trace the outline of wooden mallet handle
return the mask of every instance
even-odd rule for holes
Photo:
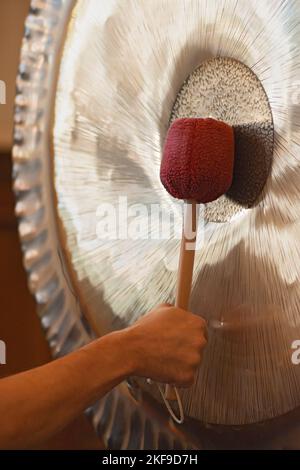
[[[185,201],[184,206],[184,217],[181,244],[179,263],[178,269],[177,286],[175,306],[186,310],[188,309],[192,283],[196,243],[197,229],[197,205],[196,201]],[[165,391],[165,397],[169,400],[175,401],[177,399],[175,391],[173,386],[167,385]]]

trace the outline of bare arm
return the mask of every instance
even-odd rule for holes
[[[162,382],[168,382],[187,387],[192,383],[196,369],[200,362],[202,349],[205,344],[205,322],[199,317],[171,306],[161,306],[144,317],[131,327],[109,334],[62,358],[35,369],[0,380],[0,414],[1,418],[0,435],[0,449],[30,447],[44,440],[64,427],[83,410],[100,398],[129,375],[147,376]]]

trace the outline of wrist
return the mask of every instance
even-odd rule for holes
[[[139,366],[142,360],[142,352],[141,343],[139,340],[139,336],[136,330],[135,325],[128,327],[117,333],[120,333],[122,346],[121,351],[121,355],[123,359],[125,366],[127,370],[127,376],[139,375]]]
[[[136,370],[137,357],[135,345],[136,342],[134,333],[130,327],[110,333],[101,338],[102,347],[105,343],[111,352],[111,356],[113,359],[114,369],[120,381],[124,380],[129,376],[134,375]]]

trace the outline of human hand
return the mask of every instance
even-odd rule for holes
[[[191,386],[194,380],[197,369],[200,364],[204,347],[207,341],[207,334],[206,321],[199,316],[168,304],[162,304],[142,317],[133,325],[125,330],[133,362],[133,375],[145,377],[148,377],[158,382],[173,384],[180,387],[187,387]]]

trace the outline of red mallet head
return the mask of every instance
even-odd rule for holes
[[[160,173],[161,182],[169,193],[174,197],[179,199],[192,200],[202,203],[213,201],[226,192],[232,184],[234,153],[234,135],[232,127],[223,122],[210,118],[186,118],[174,120],[168,131],[165,143]]]

